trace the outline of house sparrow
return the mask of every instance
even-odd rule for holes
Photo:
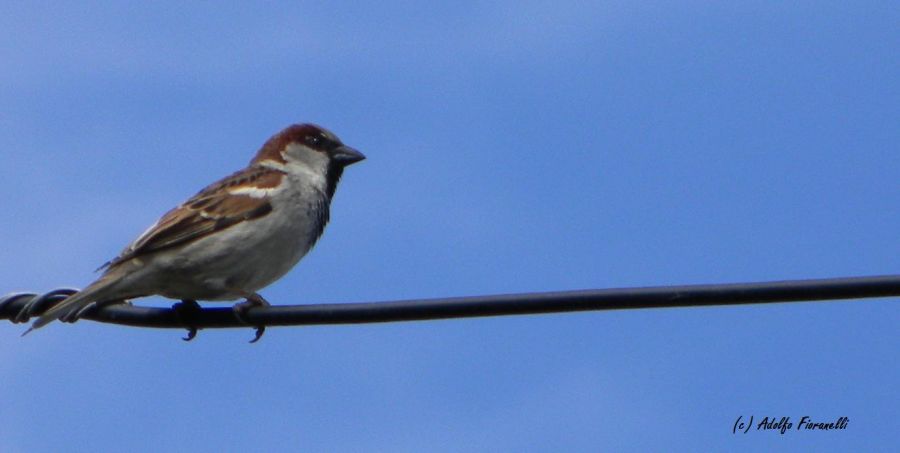
[[[28,331],[37,329],[59,318],[71,316],[92,303],[100,304],[145,296],[158,295],[196,304],[195,300],[228,301],[244,298],[246,302],[236,305],[236,315],[253,305],[269,305],[257,292],[282,277],[314,246],[329,219],[329,206],[344,167],[366,158],[360,152],[343,144],[333,133],[313,124],[296,124],[288,127],[270,138],[260,149],[247,167],[207,187],[179,206],[167,213],[113,259],[102,266],[103,275],[83,290],[69,297],[40,316]],[[258,327],[257,340],[265,327]]]

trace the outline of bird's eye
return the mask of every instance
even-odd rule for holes
[[[319,135],[311,135],[306,138],[306,144],[315,148],[321,148],[325,143],[325,138]]]

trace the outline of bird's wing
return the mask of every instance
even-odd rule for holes
[[[184,203],[167,213],[112,260],[100,268],[113,267],[127,260],[190,242],[242,222],[262,217],[273,211],[268,194],[271,190],[279,185],[284,173],[278,170],[264,167],[248,167],[207,187]]]

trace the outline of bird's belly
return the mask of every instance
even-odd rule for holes
[[[161,258],[167,279],[160,294],[168,298],[203,300],[235,300],[266,287],[284,275],[310,250],[322,228],[316,223],[320,216],[307,209],[296,209],[288,215],[271,215],[238,224],[199,240],[177,252]]]

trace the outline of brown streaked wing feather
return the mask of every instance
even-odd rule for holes
[[[260,188],[270,188],[279,185],[283,173],[277,170],[261,167],[252,167],[236,173],[207,187],[178,207],[165,214],[157,223],[125,249],[121,254],[104,266],[113,267],[124,261],[147,254],[189,242],[244,221],[261,217],[269,213],[272,209],[268,199],[239,195],[231,195],[225,190],[251,184]]]

